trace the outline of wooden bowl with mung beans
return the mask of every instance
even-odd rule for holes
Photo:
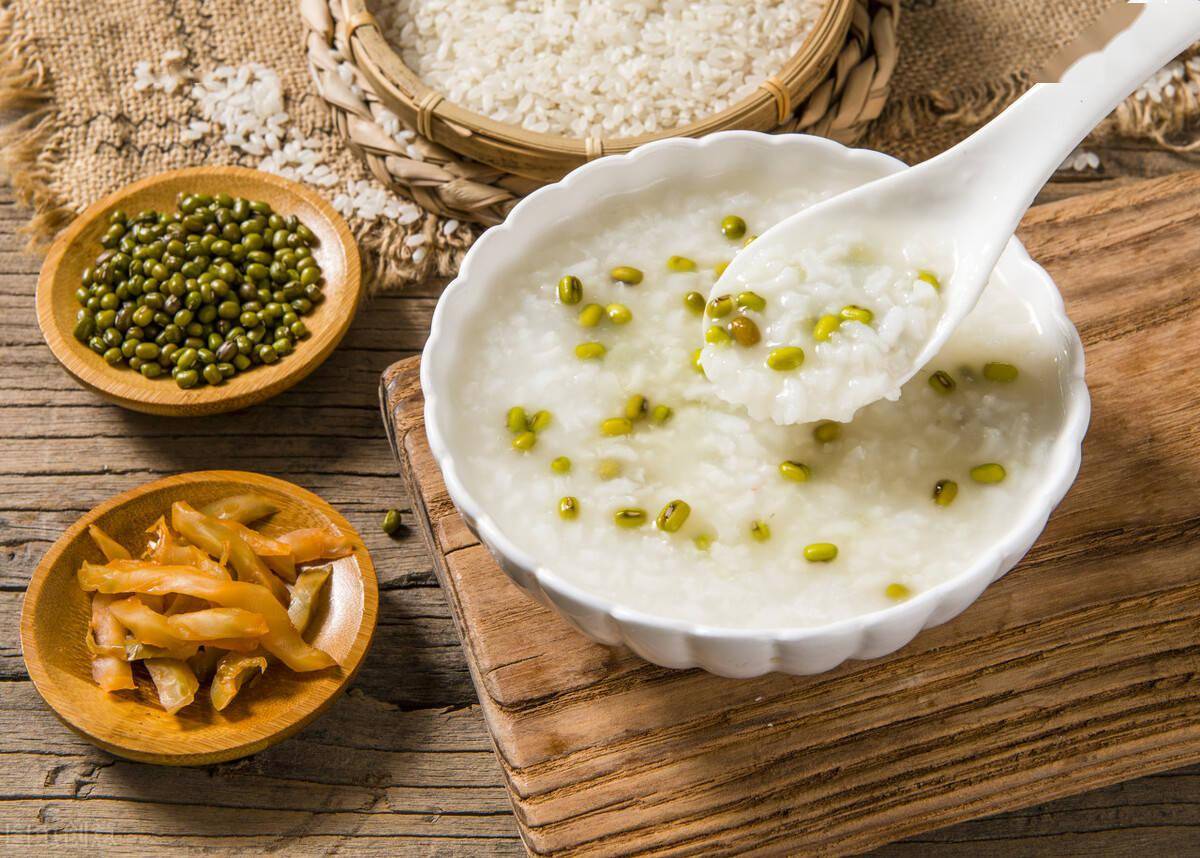
[[[310,374],[333,352],[352,322],[362,294],[361,259],[348,225],[321,196],[302,185],[266,172],[231,166],[210,166],[169,171],[131,184],[90,206],[55,240],[40,271],[36,300],[38,323],[54,356],[78,382],[124,408],[167,416],[198,416],[247,408],[286,390]]]

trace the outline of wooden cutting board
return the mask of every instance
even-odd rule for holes
[[[1020,231],[1030,251],[1057,279],[1086,346],[1094,413],[1079,480],[1028,557],[960,616],[880,661],[850,663],[821,676],[733,680],[650,665],[627,651],[593,644],[511,585],[454,511],[426,443],[416,358],[394,364],[382,379],[383,411],[456,622],[526,844],[534,853],[667,854],[855,852],[962,820],[1032,804],[1200,759],[1200,175],[1192,172],[1033,209]]]

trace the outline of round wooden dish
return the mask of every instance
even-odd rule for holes
[[[305,186],[265,172],[233,166],[213,166],[170,171],[133,183],[90,206],[54,241],[39,275],[36,301],[39,326],[55,357],[77,381],[123,407],[164,416],[198,416],[245,408],[274,396],[305,378],[325,360],[343,338],[354,316],[363,291],[359,251],[346,223],[324,199]],[[84,268],[94,263],[110,211],[119,208],[131,213],[148,208],[173,212],[178,192],[219,192],[266,201],[280,213],[297,215],[319,238],[313,252],[325,275],[324,298],[304,320],[312,333],[309,338],[298,342],[293,353],[268,366],[256,366],[219,385],[182,390],[168,377],[149,380],[126,367],[112,367],[72,335],[79,304],[73,294],[79,288]]]
[[[858,0],[827,0],[818,19],[795,55],[766,82],[746,97],[722,111],[690,124],[630,138],[575,138],[528,131],[520,126],[498,122],[445,100],[442,95],[425,84],[404,62],[384,37],[365,0],[344,0],[345,24],[352,61],[365,76],[384,105],[419,134],[459,154],[510,173],[540,181],[555,181],[577,166],[602,155],[625,152],[653,140],[678,136],[700,137],[716,131],[734,129],[769,131],[783,123],[824,78],[842,51]]]
[[[209,471],[183,474],[152,482],[113,498],[81,517],[49,550],[33,574],[23,604],[20,633],[24,658],[35,687],[60,719],[85,738],[113,754],[140,761],[167,765],[205,765],[254,754],[292,735],[325,710],[353,678],[371,642],[376,622],[379,594],[373,564],[358,534],[338,512],[317,496],[288,482],[248,472]],[[195,701],[172,717],[160,708],[153,686],[136,672],[137,690],[106,694],[93,683],[86,639],[90,616],[90,595],[78,586],[76,574],[82,561],[105,561],[87,534],[87,525],[96,524],[130,549],[146,544],[146,530],[174,501],[185,500],[197,506],[224,496],[251,491],[263,493],[281,507],[262,528],[270,535],[299,527],[331,526],[354,538],[355,553],[332,563],[333,573],[307,639],[336,660],[340,666],[310,673],[294,673],[275,662],[260,679],[246,686],[223,713],[213,710],[204,684]]]

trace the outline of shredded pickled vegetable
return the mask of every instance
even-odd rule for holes
[[[288,597],[286,588],[242,538],[223,522],[203,515],[184,502],[176,502],[172,507],[171,524],[182,536],[214,557],[220,557],[227,554],[239,580],[263,586],[272,592],[281,604],[286,602]]]
[[[210,573],[215,577],[226,578],[232,577],[225,567],[223,559],[215,560],[202,550],[193,545],[189,545],[177,539],[171,532],[164,516],[160,517],[150,530],[155,534],[144,556],[160,564],[173,565],[190,565]]]
[[[164,599],[164,608],[163,613],[170,616],[201,610],[206,607],[206,603],[202,600],[182,594],[174,594]]]
[[[135,638],[144,643],[163,648],[170,648],[184,641],[173,634],[165,616],[149,608],[137,597],[130,597],[111,602],[109,610],[120,623],[131,631]]]
[[[125,638],[125,629],[110,611],[110,606],[113,601],[112,595],[98,593],[93,595],[91,610],[90,637],[99,646],[119,646],[123,649]],[[99,687],[106,692],[133,689],[135,685],[129,664],[116,655],[93,652],[92,659],[92,677]]]
[[[223,498],[201,507],[200,512],[212,518],[246,524],[265,518],[278,511],[278,506],[268,498],[254,493],[247,493]]]
[[[255,653],[241,654],[230,653],[221,659],[217,664],[210,690],[210,698],[214,708],[219,711],[225,709],[241,689],[242,685],[254,675],[254,671],[258,670],[260,675],[266,672],[268,665],[267,658],[257,649]]]
[[[277,557],[284,557],[291,558],[293,554],[292,547],[258,532],[236,521],[223,521],[222,524],[243,539],[260,558]]]
[[[223,523],[247,543],[255,554],[259,556],[270,569],[290,584],[296,577],[296,563],[291,546],[266,536],[235,521],[228,521]]]
[[[290,545],[296,563],[305,563],[320,560],[331,560],[347,556],[353,552],[353,544],[349,537],[320,528],[309,528],[292,531],[278,536],[278,541]]]
[[[291,590],[291,601],[288,608],[288,613],[294,627],[303,634],[310,622],[319,596],[332,572],[331,566],[323,566],[301,572]]]
[[[169,648],[158,647],[138,641],[130,636],[122,644],[102,645],[89,638],[88,649],[91,654],[110,656],[128,662],[135,662],[150,658],[171,658],[187,660],[195,656],[201,650],[197,643],[180,643]]]
[[[77,577],[83,589],[105,593],[144,593],[155,595],[182,593],[200,598],[224,607],[240,607],[263,615],[270,630],[261,639],[263,647],[276,656],[290,668],[298,672],[323,669],[334,664],[333,658],[305,643],[293,626],[287,613],[265,586],[238,581],[219,581],[191,567],[142,565],[140,569],[116,568],[112,565],[93,564],[84,562]]]
[[[107,534],[96,525],[90,525],[88,529],[90,536],[102,552],[107,560],[128,559],[132,557],[131,553],[123,546]]]
[[[219,661],[210,694],[215,709],[222,710],[229,704],[256,668],[265,673],[269,661],[261,651],[256,650],[248,653],[228,653]],[[324,566],[301,572],[296,582],[291,588],[291,600],[288,611],[292,624],[301,635],[306,631],[311,621],[318,597],[332,572],[331,566]]]
[[[260,637],[268,632],[268,626],[262,615],[239,608],[211,608],[176,615],[166,618],[167,625],[181,640],[202,641],[210,641],[228,638],[251,638]]]
[[[174,714],[192,702],[199,688],[199,682],[194,673],[185,661],[173,659],[147,659],[144,664],[157,690],[160,703],[169,714]]]
[[[89,640],[101,646],[111,646],[124,642],[125,630],[109,609],[114,597],[96,593],[92,600]],[[99,653],[93,649],[92,656],[92,677],[105,692],[133,689],[135,685],[129,665],[116,655]],[[108,560],[130,559],[131,553],[95,524],[88,527],[90,537]]]
[[[313,671],[336,665],[333,658],[305,641],[303,634],[318,613],[322,593],[333,571],[331,567],[304,568],[304,564],[343,557],[353,552],[352,539],[331,529],[307,528],[271,537],[247,525],[274,514],[279,506],[259,494],[239,494],[208,503],[199,510],[182,501],[146,529],[150,535],[143,549],[130,549],[93,524],[88,531],[106,562],[83,562],[77,575],[80,586],[92,594],[91,619],[86,640],[94,681],[106,692],[135,689],[134,666],[142,665],[153,683],[162,709],[173,714],[194,702],[202,682],[211,682],[208,697],[216,710],[225,710],[251,679],[267,672],[277,661],[294,671]]]

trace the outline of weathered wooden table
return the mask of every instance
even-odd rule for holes
[[[126,412],[79,388],[55,363],[36,328],[32,300],[39,259],[22,252],[18,230],[29,215],[0,187],[0,690],[0,852],[47,849],[156,855],[167,849],[460,855],[519,854],[522,850],[455,633],[418,534],[392,540],[378,529],[384,509],[408,505],[379,418],[376,384],[383,368],[421,348],[438,291],[436,286],[372,300],[330,362],[297,388],[246,413],[181,422]],[[342,511],[363,534],[380,575],[380,623],[373,648],[353,688],[330,712],[296,738],[249,760],[203,769],[166,769],[117,760],[78,739],[50,715],[25,675],[17,635],[21,597],[29,573],[62,529],[88,508],[113,494],[161,475],[202,468],[240,468],[274,474],[318,492]],[[1183,854],[1200,850],[1200,766],[1134,781],[1034,808],[965,824],[885,848],[888,855]],[[1101,152],[1110,174],[1157,174],[1187,163],[1184,159],[1129,150]],[[1092,188],[1083,180],[1055,184],[1048,199]]]

